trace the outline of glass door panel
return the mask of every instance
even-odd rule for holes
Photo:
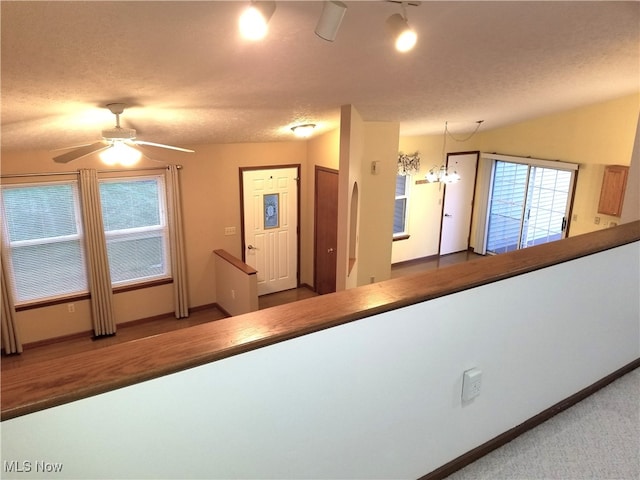
[[[572,188],[574,172],[525,164],[496,161],[493,174],[491,197],[489,207],[489,216],[487,240],[487,251],[496,254],[537,245],[564,238],[566,231],[566,220],[570,205],[570,193]]]
[[[523,213],[524,212],[528,177],[528,165],[512,163],[496,161],[494,170],[493,185],[489,214],[489,219],[487,245],[487,251],[494,253],[503,253],[518,249],[521,233]]]
[[[530,171],[529,189],[521,242],[521,248],[537,245],[565,238],[566,217],[572,173],[567,171],[531,166]]]

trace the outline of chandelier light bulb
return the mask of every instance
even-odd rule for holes
[[[434,171],[432,168],[427,174],[425,178],[429,183],[433,183],[438,181],[438,176]]]

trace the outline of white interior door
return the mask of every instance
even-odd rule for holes
[[[298,251],[297,233],[298,229],[298,169],[294,167],[277,169],[243,170],[243,193],[245,262],[257,270],[258,296],[297,287]]]
[[[448,169],[457,171],[461,178],[457,183],[446,185],[444,199],[440,249],[440,256],[468,249],[470,232],[478,153],[468,153],[466,154],[450,154],[447,159]]]

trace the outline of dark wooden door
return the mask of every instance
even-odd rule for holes
[[[317,293],[324,294],[336,291],[337,240],[338,194],[338,171],[316,166],[315,175],[315,242],[314,265],[314,286]]]

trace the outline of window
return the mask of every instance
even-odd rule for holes
[[[407,220],[408,191],[409,189],[409,176],[397,175],[396,178],[395,201],[393,231],[394,238],[408,235]]]
[[[116,286],[170,277],[170,265],[168,247],[168,232],[164,180],[163,176],[150,176],[121,179],[100,180],[100,192],[104,225],[112,284]]]
[[[2,211],[5,224],[3,229],[5,244],[8,248],[15,300],[16,305],[88,292],[77,181],[66,181],[51,183],[11,185],[2,187]]]

